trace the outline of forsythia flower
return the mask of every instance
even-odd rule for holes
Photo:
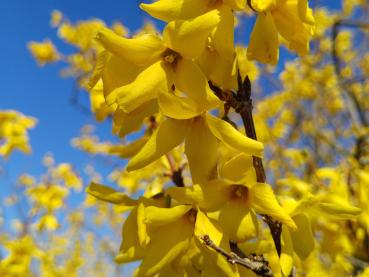
[[[264,63],[269,63],[274,65],[278,62],[279,34],[287,43],[288,48],[302,55],[307,54],[309,49],[309,41],[314,32],[314,18],[312,14],[312,10],[308,7],[308,0],[251,0],[250,5],[258,14],[256,22],[250,38],[250,42],[248,48],[248,57],[251,61],[254,59]]]
[[[28,129],[33,128],[37,122],[35,118],[25,116],[22,114],[15,111],[0,111],[0,156],[8,157],[13,150],[18,149],[25,153],[30,153],[31,149],[28,143],[28,135],[27,133]]]
[[[42,42],[32,42],[28,43],[28,47],[31,53],[40,65],[43,65],[47,63],[54,62],[58,61],[60,59],[60,55],[54,45],[51,41],[46,39]]]

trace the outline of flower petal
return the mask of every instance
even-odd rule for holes
[[[171,93],[158,93],[158,101],[161,112],[166,116],[176,119],[188,119],[193,118],[197,116],[202,113],[202,109],[197,105],[197,103],[190,98],[186,97],[180,97],[175,95]]]
[[[247,56],[249,60],[256,60],[263,63],[268,63],[274,65],[278,62],[279,45],[278,36],[277,30],[270,12],[264,13],[259,13],[256,21],[255,25],[251,34],[249,45],[247,51]]]
[[[133,206],[137,205],[138,201],[131,198],[125,194],[123,193],[118,192],[111,188],[100,184],[94,183],[93,182],[87,187],[86,192],[99,199],[113,204],[117,204],[127,206]]]
[[[172,149],[180,144],[184,139],[186,135],[190,122],[187,120],[180,120],[168,119],[163,121],[158,128],[153,134],[149,140],[137,155],[134,156],[129,162],[127,166],[128,171],[136,170],[145,166],[156,160],[167,153]]]
[[[227,122],[213,116],[207,113],[206,117],[208,125],[213,135],[228,146],[239,151],[252,155],[260,157],[262,156],[264,146],[261,142],[251,139],[243,135],[238,131],[230,124]]]
[[[137,260],[143,258],[144,251],[139,245],[138,237],[137,235],[138,231],[137,224],[136,219],[137,221],[137,208],[134,208],[129,215],[125,221],[122,230],[122,237],[123,239],[120,248],[119,254],[115,258],[116,263],[125,263]]]
[[[120,137],[123,137],[135,131],[138,131],[141,127],[145,118],[158,112],[158,107],[157,100],[154,99],[142,104],[140,107],[129,113],[125,113],[123,110],[118,108],[114,113],[113,120],[113,134],[119,134]]]
[[[309,8],[308,0],[298,0],[298,10],[299,18],[304,22],[310,24],[315,24],[315,20],[313,14],[313,12],[311,8]]]
[[[188,204],[197,205],[203,210],[208,211],[213,211],[217,210],[229,200],[229,185],[223,181],[219,180],[214,180],[202,185],[195,185],[191,187],[179,188],[181,187],[172,187],[168,188],[166,192],[173,198],[179,202],[184,204]]]
[[[294,221],[298,227],[298,229],[294,231],[290,231],[291,238],[293,243],[293,248],[296,253],[302,260],[306,259],[309,255],[314,249],[314,237],[312,232],[310,223],[309,218],[304,214],[302,213],[292,217]]]
[[[252,206],[258,213],[265,214],[269,215],[285,224],[294,230],[298,229],[294,222],[284,209],[280,206],[276,198],[270,185],[263,183],[257,183],[249,189],[250,195],[250,201]]]
[[[191,0],[160,0],[150,4],[143,4],[145,3],[140,4],[140,8],[147,12],[152,16],[158,19],[169,22],[174,20],[189,19],[198,16],[210,10],[210,5],[208,5],[207,1]]]
[[[223,0],[223,3],[228,6],[232,8],[233,9],[237,10],[241,10],[245,8],[246,2],[246,0]]]
[[[143,35],[130,39],[122,37],[118,35],[114,32],[106,28],[104,28],[98,32],[96,39],[102,44],[105,49],[114,54],[124,59],[137,65],[146,65],[151,63],[158,59],[165,48],[160,38],[154,35],[148,34]]]
[[[220,176],[228,182],[239,183],[237,184],[245,183],[250,186],[256,183],[256,174],[255,170],[253,166],[253,157],[249,155],[243,154],[245,153],[240,153],[224,163],[219,166],[219,172]]]
[[[275,4],[275,0],[251,0],[250,3],[253,9],[257,11],[258,12],[263,12],[272,8]]]
[[[184,57],[190,59],[198,57],[203,52],[205,48],[207,43],[207,39],[214,27],[219,23],[220,19],[218,10],[214,10],[199,16],[193,19],[187,20],[178,20],[170,22],[165,28],[163,32],[163,40],[166,46],[181,54]]]
[[[139,244],[139,245],[143,247],[147,245],[150,241],[150,237],[148,234],[148,228],[145,222],[146,218],[145,204],[142,202],[138,205],[137,210],[137,224],[138,228],[137,233]]]
[[[158,207],[150,206],[145,209],[145,224],[147,224],[153,226],[163,226],[163,225],[171,223],[178,220],[186,214],[192,207],[191,205],[180,205],[170,208],[162,208]]]
[[[257,233],[258,225],[255,213],[251,210],[246,202],[242,200],[231,200],[221,208],[218,219],[218,221],[222,228],[227,234],[231,240],[240,243],[244,242],[249,239],[255,237]]]
[[[185,140],[185,152],[188,160],[192,178],[193,183],[198,183],[202,184],[208,181],[217,177],[216,170],[218,158],[218,142],[217,140],[210,131],[203,117],[198,117],[193,120],[190,128]]]
[[[228,238],[224,236],[223,232],[220,227],[215,221],[210,219],[200,210],[198,210],[195,228],[195,234],[197,238],[198,245],[200,249],[205,255],[206,258],[226,276],[233,277],[239,276],[235,265],[232,266],[226,259],[214,250],[204,245],[202,238],[207,235],[216,245],[229,252],[229,242]]]
[[[145,251],[145,255],[141,264],[136,272],[135,276],[139,277],[148,276],[153,276],[163,268],[171,263],[178,257],[186,252],[190,246],[193,230],[193,225],[189,224],[188,220],[183,218],[179,220],[166,225],[158,229],[155,233],[149,246]]]
[[[232,10],[228,7],[223,5],[219,10],[220,20],[219,24],[218,24],[213,32],[212,37],[212,42],[214,47],[222,57],[223,57],[228,61],[233,62],[234,56],[234,16]]]
[[[158,61],[147,68],[141,72],[133,82],[127,85],[117,88],[113,94],[115,94],[117,98],[118,105],[124,112],[129,113],[136,109],[140,106],[148,101],[153,99],[157,97],[157,93],[161,92],[166,93],[169,91],[169,87],[171,82],[170,77],[168,78],[167,73],[166,66],[164,62]]]
[[[293,246],[292,242],[288,228],[285,227],[287,226],[282,226],[281,250],[280,263],[283,274],[283,276],[289,276],[291,272],[293,265]]]
[[[142,70],[142,68],[134,64],[127,61],[126,60],[115,55],[110,54],[110,56],[106,63],[102,72],[103,87],[105,99],[108,105],[112,105],[116,100],[116,93],[115,89],[122,86],[126,85],[134,81],[137,76]]]
[[[186,59],[181,59],[177,65],[174,83],[176,87],[181,91],[185,93],[198,104],[195,105],[200,108],[204,111],[216,106],[220,103],[218,98],[214,94],[211,90],[208,84],[207,78],[201,70],[198,65],[191,61]]]

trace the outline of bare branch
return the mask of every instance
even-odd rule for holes
[[[242,258],[233,252],[229,253],[215,244],[208,235],[206,235],[200,238],[204,241],[205,245],[213,249],[220,254],[226,258],[229,263],[233,264],[237,264],[251,270],[256,274],[265,277],[270,277],[274,275],[271,269],[268,265],[268,261],[266,261],[264,257],[259,255],[250,255],[242,257]]]

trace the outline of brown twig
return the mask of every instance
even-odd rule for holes
[[[258,275],[266,277],[270,277],[274,275],[271,269],[268,265],[268,261],[265,260],[263,256],[255,255],[252,254],[247,256],[242,253],[244,257],[240,257],[237,253],[233,252],[229,253],[215,244],[208,235],[206,235],[200,238],[204,241],[205,245],[213,249],[220,254],[226,258],[229,263],[233,264],[237,264],[249,269]]]
[[[238,73],[238,91],[225,91],[215,85],[210,81],[209,82],[210,87],[217,97],[235,110],[241,116],[247,137],[257,140],[252,111],[253,108],[251,96],[251,83],[247,75],[243,81],[239,70]],[[273,220],[270,216],[266,215],[262,215],[263,220],[266,222],[271,232],[272,237],[279,257],[281,253],[281,239],[282,225],[279,221]],[[255,169],[257,180],[257,182],[264,183],[266,182],[266,177],[265,172],[261,158],[253,156],[253,165]]]

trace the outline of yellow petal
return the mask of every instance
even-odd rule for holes
[[[280,7],[273,12],[273,18],[277,29],[279,34],[287,41],[288,48],[296,52],[301,55],[307,54],[309,50],[309,41],[314,32],[314,26],[309,25],[302,22],[299,16],[298,11],[297,2],[295,1],[282,3]]]
[[[352,219],[362,213],[362,209],[352,206],[336,204],[337,203],[319,203],[316,209],[316,212],[325,215],[325,217],[337,220],[350,219]]]
[[[125,221],[122,230],[122,238],[123,238],[119,253],[115,258],[116,263],[125,263],[137,260],[142,258],[144,253],[142,248],[139,245],[138,237],[137,233],[138,231],[137,224],[136,219],[137,221],[137,210],[138,209],[134,208],[129,215]]]
[[[213,107],[219,103],[218,99],[210,89],[209,87],[207,78],[201,70],[198,65],[191,61],[186,59],[181,59],[177,65],[174,83],[176,87],[182,92],[186,93],[188,96],[196,102],[197,109],[204,111]]]
[[[95,183],[92,182],[88,187],[87,186],[86,192],[99,199],[110,203],[122,205],[127,206],[133,206],[137,205],[138,201],[131,198],[125,194],[123,193],[118,192],[111,188],[106,186]]]
[[[289,276],[291,272],[293,265],[293,246],[292,242],[288,228],[285,227],[287,226],[282,226],[281,247],[280,265],[284,276]]]
[[[308,0],[298,0],[298,10],[299,18],[304,22],[310,24],[314,24],[315,22],[315,21],[312,10],[310,7],[309,9]]]
[[[275,5],[275,0],[251,0],[250,3],[253,9],[258,12],[263,12],[270,9],[271,8]]]
[[[353,219],[359,215],[362,211],[361,209],[356,207],[347,205],[348,204],[330,203],[322,202],[322,200],[317,197],[310,195],[305,198],[299,201],[291,214],[294,215],[305,212],[306,213],[318,217],[323,217],[329,219],[336,220],[340,220]]]
[[[115,55],[109,54],[109,58],[106,63],[102,72],[103,87],[105,99],[107,104],[111,105],[116,102],[116,93],[115,89],[122,86],[126,85],[134,81],[138,74],[142,71],[141,67],[129,62],[126,60]]]
[[[89,81],[88,86],[89,89],[92,89],[97,83],[102,76],[102,73],[104,69],[106,63],[109,57],[109,53],[106,51],[100,51],[97,55],[96,62],[95,66]]]
[[[231,62],[233,61],[234,55],[234,16],[232,10],[228,7],[223,5],[219,10],[220,17],[220,21],[213,32],[212,37],[212,42],[214,47],[222,57]]]
[[[192,178],[193,183],[198,183],[202,184],[208,181],[217,177],[216,170],[218,158],[218,142],[217,140],[210,131],[203,117],[198,117],[193,120],[190,128],[185,140],[185,152],[188,160]]]
[[[255,237],[257,233],[258,225],[255,213],[251,211],[248,205],[245,201],[237,200],[231,200],[221,208],[218,219],[218,221],[222,228],[227,234],[231,240],[240,243],[244,242],[247,240]]]
[[[160,226],[171,223],[178,220],[186,214],[192,207],[193,206],[187,205],[181,205],[170,208],[162,208],[158,207],[150,206],[145,209],[145,223],[152,226]]]
[[[137,233],[139,244],[139,245],[143,247],[147,245],[150,241],[150,237],[148,234],[146,223],[146,210],[145,206],[143,202],[141,202],[137,207],[137,228],[138,226]]]
[[[226,60],[226,58],[222,56],[213,48],[209,47],[200,57],[198,60],[198,63],[205,75],[210,80],[215,84],[224,89],[232,89],[237,86],[236,78],[233,73],[233,69],[234,63],[233,61]]]
[[[198,185],[194,185],[190,187],[169,187],[166,191],[167,194],[180,203],[185,204],[197,205],[202,202],[204,201],[204,194],[202,188]]]
[[[184,139],[186,135],[190,122],[187,120],[180,120],[168,119],[163,121],[158,128],[153,134],[149,140],[137,155],[134,156],[129,162],[127,166],[127,170],[130,171],[138,169],[143,167],[158,159],[162,156],[166,154],[175,147],[179,145]]]
[[[302,213],[292,217],[298,228],[298,229],[294,231],[290,231],[291,238],[293,243],[293,246],[294,250],[298,256],[302,259],[305,260],[314,249],[314,237],[312,232],[310,223],[309,219],[306,215]]]
[[[193,229],[193,225],[189,224],[188,220],[182,218],[182,219],[166,225],[158,229],[153,237],[149,247],[145,251],[145,256],[135,275],[136,277],[147,276],[153,276],[163,268],[168,265],[181,255],[185,254],[189,247],[192,236]]]
[[[208,5],[207,1],[191,0],[160,0],[150,4],[143,4],[145,3],[140,4],[140,8],[147,12],[152,16],[158,19],[169,22],[169,21],[185,19],[189,19],[205,13],[210,10],[210,5]]]
[[[178,20],[170,22],[165,28],[163,32],[163,40],[166,46],[181,54],[181,56],[190,59],[198,57],[203,52],[205,48],[207,43],[207,39],[214,27],[219,23],[220,19],[217,9],[204,14],[199,16],[193,19],[187,20]]]
[[[171,82],[170,77],[168,81],[167,71],[164,62],[158,61],[150,66],[140,73],[134,81],[130,84],[117,88],[115,92],[113,92],[117,97],[117,101],[119,106],[124,112],[129,113],[136,109],[148,101],[153,99],[157,97],[157,93],[164,92],[162,93],[167,93]]]
[[[233,9],[237,10],[241,10],[245,8],[246,2],[246,0],[223,0],[223,3],[228,6],[232,8]]]
[[[279,204],[276,198],[270,185],[263,183],[258,183],[249,188],[250,196],[250,201],[252,206],[258,213],[270,215],[273,218],[280,221],[288,226],[294,230],[296,230],[297,226],[291,218],[283,208]]]
[[[229,253],[229,242],[228,238],[223,235],[223,232],[220,227],[215,221],[210,219],[202,212],[198,210],[195,228],[195,235],[197,238],[199,249],[204,253],[206,258],[217,268],[226,276],[233,277],[237,277],[238,275],[237,269],[235,265],[232,266],[226,259],[214,250],[204,245],[204,243],[201,238],[207,236],[217,245]]]
[[[279,48],[278,35],[277,30],[270,12],[260,13],[259,12],[255,25],[251,34],[249,45],[247,51],[247,56],[249,60],[256,60],[263,63],[268,63],[274,65],[278,62],[278,46]]]
[[[261,157],[262,155],[264,146],[261,142],[251,139],[243,135],[232,126],[232,125],[225,121],[215,117],[207,113],[206,117],[208,125],[213,135],[228,146],[238,151],[240,151],[250,155]]]
[[[171,93],[158,93],[158,101],[161,112],[166,116],[176,119],[189,119],[197,116],[202,113],[202,109],[198,106],[196,102],[190,98],[186,97],[180,97],[175,95]]]
[[[121,109],[118,108],[114,113],[113,118],[113,134],[119,134],[119,136],[123,137],[135,131],[137,131],[142,127],[143,121],[146,117],[150,116],[158,112],[158,107],[157,100],[154,99],[142,104],[140,107],[139,107],[130,113],[126,113]]]
[[[122,144],[114,145],[109,146],[108,153],[114,155],[119,155],[120,158],[125,159],[129,158],[133,156],[138,153],[141,148],[145,145],[148,139],[148,136],[144,135],[133,141],[126,144]]]
[[[218,210],[225,202],[229,200],[229,185],[223,181],[219,180],[214,180],[202,185],[195,185],[191,187],[182,188],[176,187],[172,187],[167,189],[167,193],[176,200],[181,203],[186,204],[198,205],[202,210],[211,211]]]
[[[238,183],[239,184],[244,183],[250,186],[256,183],[256,174],[255,170],[253,166],[253,157],[242,153],[235,156],[229,160],[219,166],[219,172],[220,176],[228,182]]]
[[[112,53],[128,61],[138,65],[146,65],[151,63],[157,60],[165,49],[161,39],[155,35],[147,34],[136,37],[130,39],[122,37],[118,35],[114,32],[105,28],[100,30],[96,38],[103,46],[107,50]]]

